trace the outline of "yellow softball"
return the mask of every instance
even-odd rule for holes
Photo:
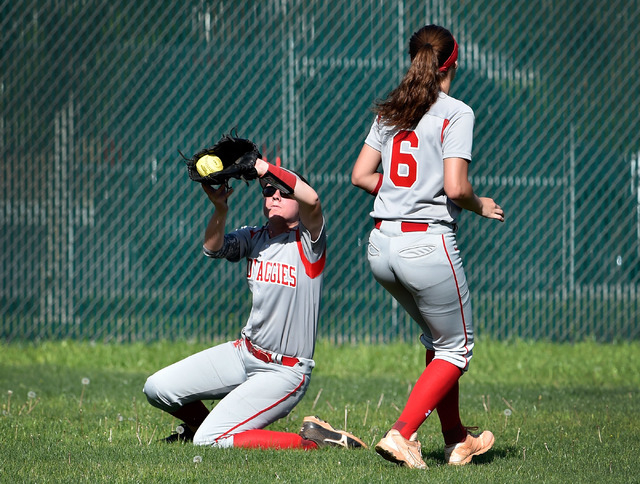
[[[204,177],[212,173],[215,173],[222,170],[224,166],[221,159],[217,156],[209,155],[205,155],[199,159],[196,163],[196,168],[199,174]]]

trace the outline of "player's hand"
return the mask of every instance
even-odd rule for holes
[[[481,216],[488,218],[495,219],[504,222],[505,218],[505,214],[503,209],[492,199],[487,197],[479,197],[482,204]]]
[[[222,185],[216,189],[214,187],[204,184],[202,184],[203,189],[207,195],[209,199],[213,204],[217,210],[228,210],[228,205],[227,201],[229,197],[233,192],[233,188],[227,189],[225,185]]]
[[[258,177],[263,177],[261,176],[265,175],[268,170],[269,164],[264,160],[260,158],[258,158],[255,163],[255,168],[258,174]]]

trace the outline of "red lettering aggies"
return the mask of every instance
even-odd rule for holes
[[[247,278],[256,281],[292,287],[296,287],[297,281],[297,276],[296,267],[291,265],[272,261],[266,261],[255,259],[249,259],[247,266]]]

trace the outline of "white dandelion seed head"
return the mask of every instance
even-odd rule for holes
[[[118,417],[118,421],[121,422],[125,419],[124,418],[123,416],[119,414]]]
[[[81,379],[81,381],[83,385],[89,385],[90,381],[89,378],[85,377]]]
[[[508,417],[511,416],[512,412],[511,410],[507,408],[507,409],[504,410],[504,415]]]
[[[35,399],[37,395],[36,394],[34,391],[29,391],[27,395],[29,399]]]
[[[198,463],[202,462],[202,456],[197,455],[193,457],[193,461],[194,463]]]
[[[13,393],[13,391],[12,390],[8,390],[8,392],[7,392],[10,397]]]
[[[180,435],[182,435],[185,431],[184,427],[182,425],[178,425],[176,428],[176,432]]]

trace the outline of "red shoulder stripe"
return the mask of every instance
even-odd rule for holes
[[[319,276],[323,271],[325,266],[326,258],[326,249],[324,250],[322,255],[318,261],[314,262],[309,261],[304,252],[302,245],[300,234],[300,230],[299,227],[296,231],[296,240],[298,251],[304,266],[306,274],[313,279]]]
[[[443,142],[444,136],[444,132],[450,121],[447,119],[445,119],[443,123],[443,125],[441,133],[441,143]]]

